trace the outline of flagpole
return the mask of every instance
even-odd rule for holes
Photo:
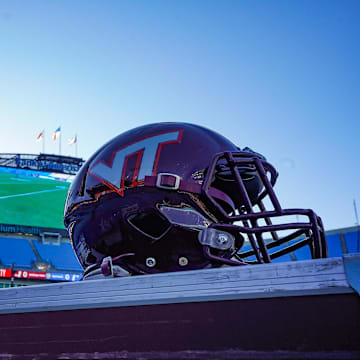
[[[44,148],[45,150],[45,137],[44,133],[45,135],[45,130],[43,129],[37,137],[36,140],[38,142],[40,142],[41,140],[42,144],[42,151],[43,153],[45,152]],[[38,152],[41,153],[41,150]]]
[[[59,155],[61,155],[61,132],[60,130],[59,141]]]
[[[357,226],[359,226],[359,219],[357,210],[356,201],[354,198],[353,201],[354,211],[356,223],[354,224]]]
[[[77,141],[77,134],[75,134],[72,138],[68,139],[68,143],[70,146],[75,145],[74,154],[75,152],[75,157],[77,157],[78,150]]]

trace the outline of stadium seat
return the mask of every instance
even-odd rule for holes
[[[305,246],[301,248],[295,251],[294,250],[294,254],[296,258],[296,260],[300,261],[304,260],[308,260],[312,259],[312,258],[309,246]]]
[[[282,262],[292,261],[292,259],[290,253],[289,254],[283,255],[280,257],[271,260],[275,263]],[[245,245],[241,248],[241,252],[247,251],[252,249],[252,247],[248,244],[250,243],[245,243]],[[251,261],[256,261],[256,259],[255,255],[252,256],[247,258],[246,260]],[[284,244],[280,246],[275,250],[279,250],[285,247],[286,245]],[[272,251],[268,252],[271,253],[271,252]]]
[[[0,259],[3,265],[10,268],[13,263],[15,267],[32,268],[32,262],[35,262],[37,260],[35,255],[32,249],[30,244],[27,239],[22,239],[12,238],[0,237]]]
[[[292,261],[292,259],[290,253],[289,254],[283,255],[281,257],[273,259],[272,260],[273,263],[284,262],[288,262]]]
[[[301,248],[290,253],[273,260],[273,262],[281,262],[297,260],[307,260],[311,259],[311,255],[310,251],[309,246],[305,246]],[[302,239],[296,239],[296,240],[288,241],[290,242],[279,246],[281,247],[277,248],[280,249],[284,248],[289,245],[292,245],[299,242]]]
[[[353,231],[344,234],[345,240],[347,247],[348,253],[351,253],[360,252],[360,231]]]
[[[341,257],[343,254],[340,238],[339,234],[332,234],[326,236],[328,248],[328,257]]]
[[[34,244],[39,254],[43,261],[50,263],[58,270],[73,271],[83,271],[77,260],[75,256],[72,248],[70,243],[61,243],[60,245],[56,245],[44,244],[34,240]]]

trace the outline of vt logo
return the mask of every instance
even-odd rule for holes
[[[124,187],[125,177],[128,161],[132,157],[136,157],[135,169],[133,173],[132,183],[130,187],[135,187],[143,182],[146,175],[156,175],[157,166],[159,161],[161,151],[163,146],[172,143],[180,143],[183,130],[176,130],[157,134],[153,134],[135,141],[113,152],[109,164],[101,160],[89,169],[89,173],[123,196],[124,192]]]

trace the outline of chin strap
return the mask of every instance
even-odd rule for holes
[[[115,277],[121,277],[130,276],[131,274],[119,265],[115,265],[114,262],[123,257],[127,256],[131,256],[136,255],[133,253],[128,253],[112,258],[111,256],[105,257],[102,261],[101,265],[95,264],[86,269],[84,275],[83,280],[91,280]]]
[[[118,265],[114,265],[112,261],[116,261],[119,257],[113,258],[111,256],[107,256],[109,257],[104,258],[101,264],[100,269],[103,276],[106,277],[110,276],[113,277],[119,277],[130,276],[130,273]]]
[[[181,177],[177,175],[168,173],[160,173],[155,176],[145,176],[144,182],[144,186],[151,187],[156,187],[161,189],[170,190],[178,190],[198,194],[202,194],[202,185],[195,182],[191,182],[181,179]],[[214,197],[224,202],[234,210],[235,206],[233,202],[229,196],[220,190],[219,190],[210,186],[209,190],[209,194]]]

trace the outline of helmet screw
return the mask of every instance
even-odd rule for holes
[[[156,264],[156,259],[152,257],[148,257],[145,262],[146,264],[146,266],[150,267],[154,267]]]
[[[182,266],[186,266],[188,263],[188,259],[185,257],[180,257],[178,261],[179,265]]]
[[[228,241],[228,237],[224,234],[219,234],[218,238],[217,240],[219,244],[223,244],[222,245],[227,243]]]

